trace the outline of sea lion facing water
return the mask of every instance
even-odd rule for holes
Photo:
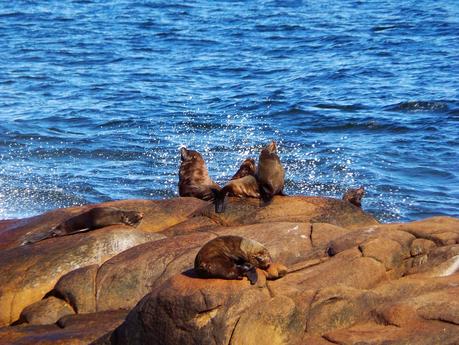
[[[224,203],[226,195],[241,197],[251,197],[258,198],[260,197],[257,180],[254,176],[256,169],[255,161],[251,158],[246,158],[232,178],[230,182],[225,185],[221,190],[213,189],[214,196],[215,212],[218,213],[224,212]]]
[[[347,190],[343,196],[342,200],[347,201],[356,206],[360,208],[361,208],[361,201],[365,193],[365,190],[363,186],[359,187],[361,188]]]
[[[181,155],[181,164],[179,170],[179,196],[195,197],[204,200],[213,200],[213,194],[212,189],[219,190],[221,189],[209,176],[207,167],[204,160],[199,152],[193,150],[189,150],[184,147],[180,149]]]
[[[271,202],[273,195],[283,195],[285,173],[277,153],[277,147],[275,141],[273,141],[263,148],[260,154],[256,174],[256,178],[258,182],[259,190],[261,196],[264,202]]]
[[[135,211],[126,211],[112,207],[96,207],[68,219],[51,229],[41,233],[32,234],[26,237],[22,243],[22,245],[35,243],[49,238],[62,236],[93,230],[111,225],[122,224],[128,225],[136,227],[140,223],[143,218],[143,213]]]
[[[239,280],[246,276],[250,280],[251,284],[255,284],[258,279],[257,268],[264,270],[268,269],[272,263],[272,259],[267,249],[259,242],[238,236],[230,236],[218,237],[206,243],[199,251],[195,259],[194,266],[195,271],[200,277],[211,278],[234,279]]]

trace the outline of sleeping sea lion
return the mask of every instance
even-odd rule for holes
[[[50,238],[63,236],[81,232],[89,231],[111,225],[122,224],[129,225],[134,227],[138,226],[143,218],[143,213],[135,211],[126,211],[112,207],[97,207],[72,217],[59,224],[51,229],[44,232],[33,234],[26,236],[22,244],[22,245],[35,243]]]
[[[283,195],[285,173],[277,153],[277,147],[275,141],[273,141],[263,148],[260,154],[256,174],[256,178],[258,182],[259,190],[261,196],[264,202],[267,203],[271,201],[274,195]]]
[[[239,280],[246,276],[250,280],[251,284],[255,284],[258,279],[257,268],[264,270],[268,269],[272,262],[271,256],[266,248],[259,242],[238,236],[222,236],[211,240],[204,245],[199,251],[195,259],[194,266],[195,272],[200,276],[206,278],[213,278],[232,279]]]
[[[200,153],[196,151],[187,149],[184,147],[180,149],[181,155],[181,164],[179,170],[179,195],[185,197],[195,197],[204,200],[213,200],[213,194],[212,189],[220,190],[221,189],[209,176],[207,167]]]
[[[347,201],[356,206],[360,208],[361,208],[361,201],[365,193],[365,190],[363,186],[359,187],[361,188],[353,189],[348,189],[343,196],[342,200]]]
[[[254,176],[256,172],[256,164],[254,159],[250,158],[246,158],[240,166],[238,170],[233,176],[231,179],[232,180],[238,179],[249,175]]]

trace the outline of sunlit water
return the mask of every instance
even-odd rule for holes
[[[246,156],[257,157],[261,146],[272,139],[278,140],[281,159],[286,169],[286,190],[288,194],[318,195],[340,197],[347,188],[365,185],[367,193],[362,206],[383,221],[413,220],[433,215],[459,215],[459,2],[446,0],[434,1],[246,1],[52,1],[38,2],[16,1],[0,2],[0,218],[31,216],[53,208],[127,198],[159,199],[177,196],[179,148],[182,144],[202,152],[212,177],[219,183],[225,183]]]

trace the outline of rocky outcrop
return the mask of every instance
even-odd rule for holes
[[[17,246],[22,235],[56,224],[42,215],[28,220],[0,222],[1,260],[6,263],[0,269],[0,316],[5,327],[0,328],[0,344],[7,339],[9,344],[29,342],[83,344],[245,344],[459,344],[459,306],[455,301],[459,285],[459,219],[438,217],[410,223],[381,224],[360,209],[341,200],[313,197],[275,197],[270,205],[260,206],[259,200],[229,198],[225,214],[214,214],[212,205],[193,198],[183,198],[161,201],[124,201],[114,205],[144,212],[146,221],[135,229],[123,226],[112,226],[89,232],[51,239],[24,247]],[[252,285],[246,280],[203,279],[195,276],[192,269],[195,256],[203,244],[215,237],[232,234],[256,240],[269,249],[274,261],[285,264],[290,272],[283,278]],[[54,210],[61,220],[77,210]],[[50,316],[45,321],[39,318],[44,315]]]

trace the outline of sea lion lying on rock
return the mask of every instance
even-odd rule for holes
[[[365,190],[363,186],[359,187],[361,188],[347,190],[343,196],[342,200],[347,201],[356,206],[360,208],[361,208],[361,201],[365,193]]]
[[[261,196],[264,202],[267,203],[271,201],[274,195],[283,195],[285,173],[277,153],[277,147],[275,141],[273,141],[263,148],[260,154],[256,174],[256,178],[258,182],[259,190]]]
[[[224,203],[226,195],[241,197],[250,197],[259,198],[260,196],[257,179],[254,176],[256,169],[255,161],[251,158],[247,158],[241,165],[239,169],[228,184],[225,185],[221,190],[213,189],[212,191],[214,195],[215,212],[220,213],[224,212]]]
[[[49,238],[62,236],[93,230],[107,226],[121,224],[137,227],[143,218],[143,213],[135,211],[126,211],[112,207],[96,207],[68,219],[51,229],[44,232],[29,235],[24,238],[22,245],[35,243]]]
[[[195,258],[194,267],[195,272],[200,276],[206,278],[217,278],[241,280],[244,276],[250,280],[251,284],[255,284],[259,278],[277,279],[284,276],[287,272],[285,266],[278,264],[273,264],[272,259],[267,249],[259,242],[238,236],[229,236],[218,237],[206,243],[200,250]],[[257,269],[265,270],[264,277],[258,277]]]
[[[213,200],[213,194],[212,189],[219,190],[221,189],[209,176],[207,167],[204,160],[199,152],[193,150],[189,150],[184,147],[180,149],[181,155],[181,164],[179,170],[179,195],[183,197],[195,197],[204,200]]]

